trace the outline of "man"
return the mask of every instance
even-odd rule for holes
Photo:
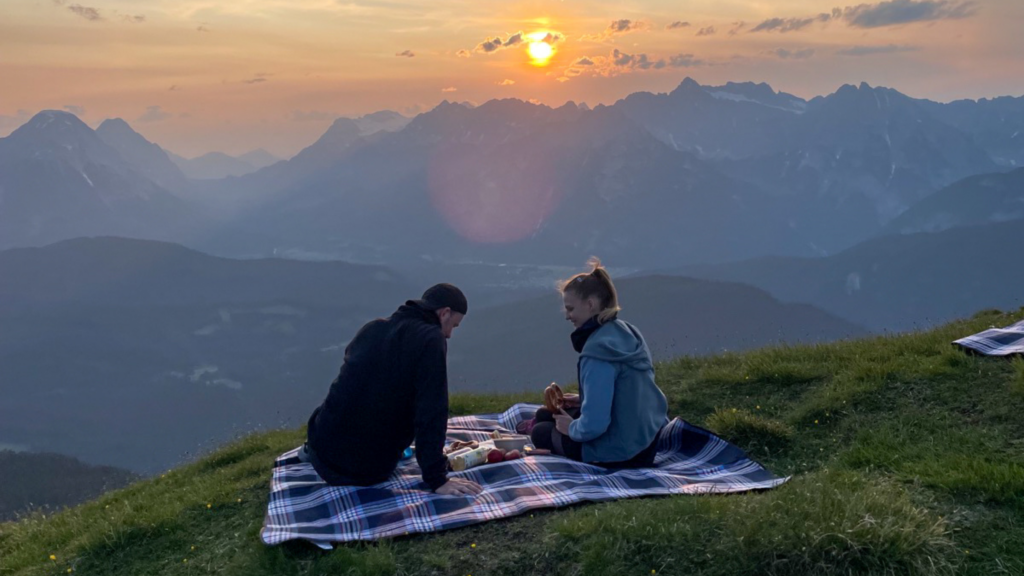
[[[447,340],[467,312],[467,300],[459,289],[449,284],[438,284],[428,289],[419,300],[409,300],[389,317],[374,320],[363,326],[346,348],[343,364],[325,400],[313,413],[308,422],[307,442],[299,456],[311,463],[321,478],[331,485],[372,485],[386,480],[392,473],[406,448],[415,440],[417,457],[424,481],[431,490],[443,495],[475,495],[481,492],[480,486],[471,481],[447,477],[447,460],[443,453],[448,415],[447,371],[446,362]]]

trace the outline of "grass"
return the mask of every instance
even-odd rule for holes
[[[968,356],[948,344],[955,337],[1024,318],[1024,310],[1009,314],[990,311],[928,332],[814,346],[772,348],[706,358],[683,358],[659,365],[657,379],[669,398],[671,414],[707,426],[745,449],[776,473],[795,476],[787,485],[765,493],[639,499],[545,511],[441,533],[342,546],[327,553],[298,542],[268,549],[257,539],[266,505],[270,466],[276,455],[299,444],[303,431],[279,431],[251,436],[193,463],[52,516],[34,515],[16,523],[0,524],[0,575],[98,574],[103,575],[338,575],[342,574],[465,575],[585,574],[806,575],[1024,574],[1024,416],[1024,362]],[[537,395],[455,395],[450,402],[453,414],[498,411],[517,401],[540,399]]]

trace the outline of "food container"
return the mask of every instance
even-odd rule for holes
[[[494,447],[484,446],[474,449],[470,449],[466,451],[460,450],[448,456],[448,459],[453,471],[459,472],[477,466],[486,462],[487,453]]]
[[[503,436],[493,440],[495,447],[504,451],[517,450],[522,452],[524,448],[529,442],[530,438],[526,436],[520,436]]]

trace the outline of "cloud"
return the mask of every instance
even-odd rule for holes
[[[196,29],[197,32],[207,32],[210,30],[204,25],[198,25]]]
[[[483,41],[475,47],[474,51],[485,53],[493,53],[500,50],[514,47],[525,43],[544,42],[553,45],[564,40],[564,35],[558,32],[547,32],[543,38],[537,39],[527,36],[522,30],[510,35],[504,41],[499,35]],[[459,50],[456,54],[461,57],[469,57],[470,53],[466,50]]]
[[[517,45],[523,43],[523,32],[519,31],[511,35],[503,41],[500,36],[493,37],[478,44],[475,50],[479,52],[488,53],[492,53],[504,48],[509,48]]]
[[[829,13],[823,13],[816,16],[804,18],[772,18],[762,22],[750,30],[751,33],[765,31],[767,32],[776,31],[783,33],[800,30],[816,22],[827,22],[832,19],[833,15]]]
[[[463,49],[461,49],[456,52],[456,56],[461,57],[470,57],[471,55],[470,51]]]
[[[555,32],[548,32],[544,37],[539,40],[535,40],[538,42],[545,42],[549,44],[554,45],[564,40],[566,38],[561,33]]]
[[[168,91],[178,91],[179,89],[177,85],[171,85],[168,89]]]
[[[446,87],[441,89],[442,94],[443,93],[447,93],[456,92],[458,88],[454,87]]]
[[[806,48],[795,50],[791,50],[783,48],[776,48],[778,49],[768,51],[765,53],[770,54],[782,59],[804,59],[809,58],[814,55],[814,49]]]
[[[144,23],[146,20],[146,16],[141,14],[137,15],[129,15],[125,14],[127,15],[122,15],[122,20],[129,23]]]
[[[733,23],[733,28],[729,30],[728,35],[732,36],[738,33],[742,29],[746,26],[746,22],[741,21]]]
[[[614,49],[611,55],[611,59],[614,65],[621,68],[645,70],[652,69],[661,69],[666,67],[669,63],[663,58],[655,60],[651,58],[648,54],[642,53],[633,55],[624,53],[617,49]]]
[[[574,64],[564,70],[562,77],[570,79],[584,74],[607,77],[613,77],[621,74],[642,71],[675,68],[685,68],[709,65],[707,61],[697,58],[693,53],[678,54],[665,58],[643,53],[630,54],[614,48],[607,57],[600,56],[579,58]]]
[[[707,36],[715,34],[716,30],[714,26],[707,26],[709,27],[704,27],[699,30],[696,34],[696,36]]]
[[[842,17],[851,26],[861,28],[873,28],[906,23],[950,19],[963,19],[977,14],[978,4],[972,0],[963,1],[947,0],[891,0],[872,5],[866,4],[846,8],[842,13]]]
[[[68,10],[90,21],[99,21],[103,19],[98,9],[77,4],[73,4],[66,7]],[[63,6],[63,3],[59,4]]]
[[[769,32],[776,31],[782,33],[801,30],[816,22],[825,23],[832,21],[841,21],[850,27],[866,29],[917,22],[967,18],[976,14],[979,7],[976,0],[888,0],[875,4],[863,4],[841,8],[835,8],[829,13],[821,13],[815,16],[795,18],[772,18],[765,20],[750,30],[750,32]]]
[[[690,22],[684,21],[676,21],[669,24],[664,27],[668,30],[684,28],[691,26]]]
[[[63,109],[81,118],[85,113],[84,107],[77,105],[64,105]]]
[[[164,120],[173,116],[174,115],[165,111],[158,105],[153,106],[148,106],[145,111],[140,117],[135,120],[138,122],[156,122]]]
[[[915,51],[919,49],[917,46],[889,44],[880,46],[870,46],[862,45],[836,51],[836,55],[851,56],[866,56],[880,54],[884,54]]]
[[[669,58],[668,66],[676,68],[683,67],[691,67],[702,66],[707,63],[703,60],[698,59],[692,54],[678,54]]]
[[[502,81],[496,82],[497,85],[502,86],[507,86],[514,85],[516,81],[509,79],[503,79]]]
[[[306,111],[298,110],[293,110],[289,119],[294,122],[321,122],[332,121],[340,117],[340,115],[332,112],[313,110]]]
[[[395,54],[395,56],[413,58],[411,57],[415,57],[415,53],[408,49],[401,52]]]
[[[635,21],[627,19],[613,20],[600,34],[585,35],[581,37],[581,40],[587,40],[602,41],[617,35],[627,34],[627,33],[649,29],[648,23],[640,21]]]
[[[253,78],[241,81],[246,84],[255,84],[265,82],[268,80],[268,77],[274,75],[269,73],[259,72],[255,73]]]

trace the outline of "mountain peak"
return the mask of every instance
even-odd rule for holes
[[[670,96],[678,96],[700,92],[705,93],[704,87],[690,77],[688,75],[670,94]]]
[[[36,114],[26,123],[15,131],[12,135],[24,131],[30,132],[49,133],[53,133],[69,131],[93,131],[82,120],[72,113],[59,110],[43,110]]]
[[[121,118],[107,118],[97,128],[97,130],[114,130],[135,132],[127,122]]]

